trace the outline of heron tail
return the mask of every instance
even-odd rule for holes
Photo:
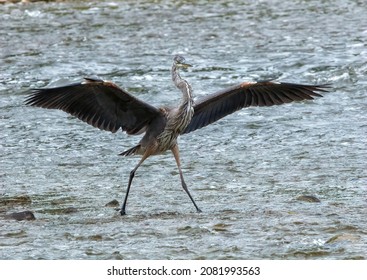
[[[124,156],[128,156],[135,155],[139,149],[140,148],[140,144],[136,146],[121,153],[118,155]]]

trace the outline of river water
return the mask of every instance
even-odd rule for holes
[[[367,121],[367,25],[365,1],[342,0],[252,1],[135,1],[74,1],[59,3],[3,4],[0,8],[0,259],[367,259],[366,143]],[[191,83],[196,97],[245,81],[276,79],[281,81],[313,84],[332,83],[331,91],[317,100],[275,107],[245,109],[205,128],[179,138],[184,176],[191,192],[203,213],[197,213],[181,187],[175,161],[170,153],[148,159],[137,172],[130,194],[126,216],[121,217],[115,209],[104,205],[115,199],[121,203],[126,189],[129,173],[138,161],[138,157],[124,158],[117,155],[136,144],[140,138],[100,131],[60,111],[28,107],[24,105],[27,89],[32,88],[60,85],[81,80],[84,76],[96,76],[113,81],[139,98],[157,106],[179,102],[180,95],[169,77],[172,58],[175,53],[183,54],[194,67],[181,75]],[[10,213],[31,210],[37,218],[33,221],[16,221],[8,218]],[[306,195],[317,197],[321,202],[309,202],[299,198]]]

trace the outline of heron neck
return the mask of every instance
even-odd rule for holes
[[[174,64],[172,67],[172,79],[176,87],[182,92],[183,96],[183,103],[189,103],[191,106],[192,100],[192,91],[191,87],[187,81],[181,78],[181,77],[176,66]]]

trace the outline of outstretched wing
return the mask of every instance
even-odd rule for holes
[[[195,130],[206,126],[232,113],[245,107],[256,106],[268,106],[279,105],[295,101],[299,101],[309,99],[313,99],[313,96],[319,97],[323,96],[316,92],[326,92],[327,85],[306,85],[287,83],[281,83],[269,81],[262,82],[255,82],[243,83],[220,91],[207,96],[195,103],[194,108],[194,115],[190,123],[182,134],[191,132]]]
[[[27,105],[36,106],[51,109],[60,109],[99,129],[115,132],[121,128],[129,134],[138,134],[144,132],[151,121],[160,115],[160,111],[156,108],[134,97],[111,82],[101,80],[86,78],[84,82],[54,88],[34,89],[25,101]]]

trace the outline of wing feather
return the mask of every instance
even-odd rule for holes
[[[206,126],[236,111],[246,107],[257,106],[268,106],[279,105],[296,101],[309,100],[323,96],[317,92],[327,92],[328,85],[310,85],[287,83],[281,83],[269,81],[262,81],[264,82],[243,83],[217,92],[207,96],[196,102],[194,106],[194,115],[190,123],[184,131],[183,133],[187,133]]]
[[[27,105],[36,106],[49,109],[60,109],[99,129],[115,132],[121,129],[129,134],[136,134],[144,132],[148,124],[155,118],[161,116],[161,112],[156,108],[136,98],[124,90],[112,83],[101,80],[86,78],[85,82],[72,84],[60,87],[37,89],[31,90],[30,94],[25,101]]]

